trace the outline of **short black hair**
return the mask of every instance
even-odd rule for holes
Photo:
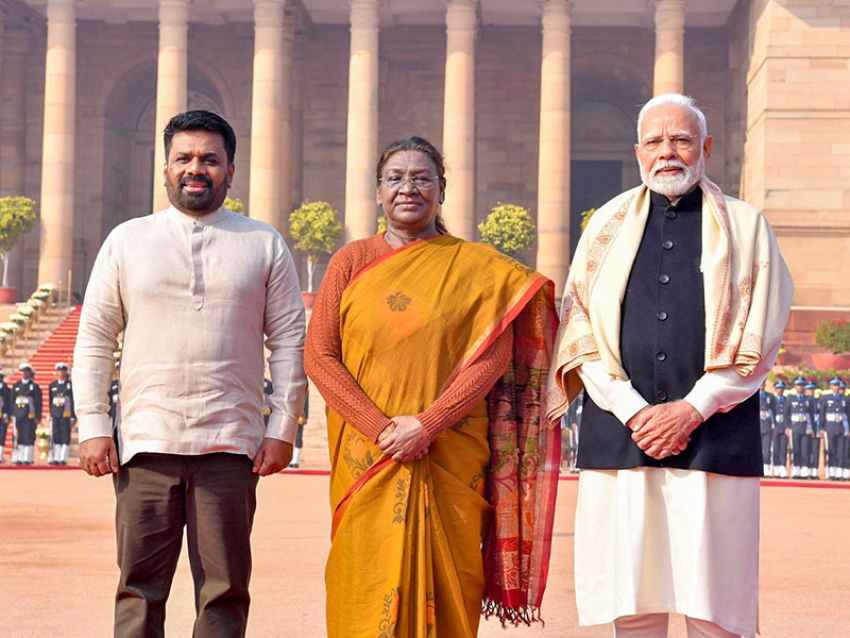
[[[190,110],[172,117],[164,131],[164,140],[165,158],[167,162],[173,136],[180,132],[202,130],[220,134],[223,138],[228,164],[233,164],[236,150],[236,137],[232,128],[226,120],[217,114],[203,110]]]

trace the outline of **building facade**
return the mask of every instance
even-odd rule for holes
[[[538,226],[538,242],[523,257],[563,287],[582,212],[640,181],[633,149],[637,111],[654,94],[679,90],[695,97],[705,109],[716,145],[707,172],[725,191],[766,210],[798,286],[793,304],[799,312],[850,309],[850,0],[253,0],[3,0],[0,52],[0,195],[27,195],[38,202],[40,224],[13,251],[10,281],[25,293],[47,280],[82,291],[102,240],[119,222],[165,208],[161,131],[170,116],[189,107],[213,109],[231,122],[238,138],[233,196],[244,200],[249,215],[268,221],[285,233],[288,213],[303,200],[327,200],[341,212],[348,240],[375,233],[374,166],[380,148],[398,138],[415,134],[435,142],[446,154],[449,184],[444,214],[453,234],[477,239],[477,225],[499,201],[528,207]]]

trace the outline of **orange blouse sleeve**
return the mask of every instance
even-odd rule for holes
[[[340,332],[340,308],[343,293],[354,273],[369,261],[370,242],[359,242],[360,246],[350,244],[331,259],[319,290],[308,326],[305,348],[305,371],[314,382],[329,406],[346,421],[375,441],[391,421],[371,400],[361,388],[342,362],[342,342]]]
[[[433,405],[417,416],[432,441],[442,432],[458,422],[470,412],[479,402],[483,400],[506,370],[511,360],[513,345],[513,333],[512,326],[508,326],[495,342],[477,359],[460,373],[437,399]]]

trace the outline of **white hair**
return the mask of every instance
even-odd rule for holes
[[[708,135],[706,117],[693,98],[682,94],[672,93],[657,96],[648,101],[641,109],[638,117],[637,126],[637,139],[640,140],[642,123],[645,116],[648,112],[656,107],[666,105],[673,105],[690,109],[696,115],[699,125],[701,140],[705,140]]]

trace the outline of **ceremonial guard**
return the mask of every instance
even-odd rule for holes
[[[765,390],[765,383],[762,383],[759,394],[760,406],[760,430],[762,442],[763,462],[763,471],[765,476],[771,476],[771,445],[774,434],[774,396]]]
[[[48,461],[49,465],[67,465],[69,449],[71,440],[71,429],[76,420],[76,415],[74,410],[72,386],[69,377],[69,366],[65,363],[60,362],[54,366],[58,378],[49,385],[49,407],[51,422],[51,448]]]
[[[850,479],[850,431],[844,438],[844,460],[843,471],[841,474],[841,478],[846,481]],[[841,396],[843,396],[847,406],[847,418],[850,419],[850,397],[847,396],[847,385],[843,380],[839,380],[839,386],[841,389]]]
[[[840,480],[848,477],[844,468],[846,463],[846,448],[845,443],[850,435],[850,424],[848,424],[848,410],[847,399],[841,391],[839,378],[833,378],[829,381],[831,393],[821,397],[819,408],[819,419],[825,445],[827,469],[826,475],[828,480]]]
[[[570,406],[566,416],[568,432],[569,457],[569,468],[571,472],[576,472],[576,461],[578,446],[581,421],[583,410],[584,394],[582,392]]]
[[[264,377],[263,398],[263,415],[264,423],[267,427],[271,413],[271,406],[269,398],[273,393],[274,391],[272,382],[268,379]]]
[[[114,377],[111,382],[108,396],[109,406],[108,418],[112,431],[114,432],[117,426],[116,420],[119,395],[119,380],[118,373],[120,363],[116,361],[115,366]]]
[[[34,449],[37,425],[41,423],[42,411],[42,392],[39,386],[34,381],[35,369],[28,363],[22,363],[19,367],[23,378],[14,384],[12,391],[14,403],[13,413],[16,436],[16,444],[13,459],[15,465],[32,465],[34,461]]]
[[[4,463],[5,445],[12,404],[11,393],[11,388],[6,385],[3,372],[0,370],[0,404],[3,404],[0,408],[0,464]]]
[[[298,420],[297,430],[292,459],[288,467],[296,469],[300,467],[300,461],[303,445],[303,431],[306,423],[309,417],[309,396],[306,396],[303,411]]]
[[[805,394],[810,400],[812,405],[813,423],[814,435],[811,442],[811,446],[809,468],[809,477],[812,479],[818,479],[819,462],[821,442],[820,431],[819,406],[819,400],[815,393],[817,387],[813,380],[809,379],[805,386]]]
[[[811,399],[804,394],[805,379],[801,376],[794,378],[795,394],[787,398],[783,407],[785,426],[791,439],[792,455],[793,457],[791,478],[809,478],[809,463],[814,432],[814,417]]]
[[[775,395],[773,402],[774,404],[774,427],[773,450],[773,476],[783,478],[787,477],[787,456],[788,438],[785,427],[784,405],[785,403],[784,391],[786,387],[785,383],[781,380],[774,383]]]

